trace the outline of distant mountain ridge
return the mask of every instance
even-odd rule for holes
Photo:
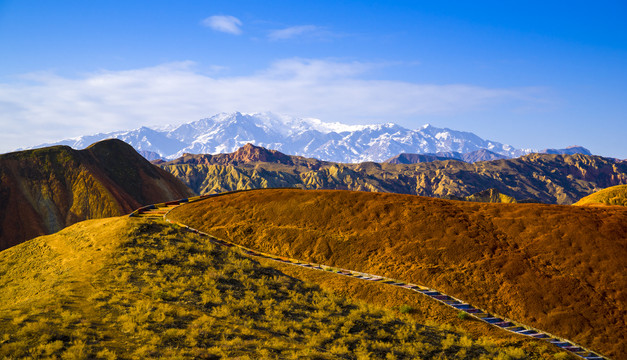
[[[465,154],[483,150],[508,158],[516,157],[534,152],[530,149],[518,149],[495,141],[485,140],[472,133],[426,125],[413,131],[392,123],[373,125],[349,125],[337,123],[327,123],[317,119],[289,117],[270,113],[244,114],[237,112],[217,114],[211,117],[180,125],[159,129],[144,127],[134,130],[84,136],[43,145],[66,145],[79,149],[106,138],[117,138],[128,143],[149,160],[160,159],[175,159],[187,153],[200,154],[213,154],[233,152],[248,143],[289,154],[321,159],[327,161],[350,163],[369,161],[382,162],[401,153],[416,153],[423,154],[454,153]]]
[[[540,151],[541,153],[554,154],[570,155],[579,154],[588,155],[592,155],[592,153],[587,149],[581,146],[570,146],[564,149],[545,149]]]
[[[426,162],[448,160],[457,160],[472,163],[480,161],[485,161],[505,159],[509,157],[498,154],[485,149],[478,150],[462,154],[458,152],[440,152],[433,154],[414,154],[402,153],[386,160],[385,163],[400,164],[409,164]]]
[[[434,161],[434,155],[415,155],[429,161],[406,164],[365,162],[356,164],[339,163],[283,154],[279,152],[248,144],[233,153],[214,155],[199,155],[189,154],[169,162],[159,161],[154,162],[174,175],[199,194],[206,194],[237,190],[276,187],[295,187],[305,189],[341,189],[361,191],[399,193],[473,201],[506,202],[537,202],[557,204],[572,204],[583,197],[608,186],[627,184],[627,161],[580,154],[571,155],[531,154],[514,159],[504,159],[469,163],[448,158]]]

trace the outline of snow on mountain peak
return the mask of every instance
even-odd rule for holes
[[[118,138],[130,144],[138,150],[154,152],[165,158],[171,159],[181,156],[185,153],[212,153],[233,152],[248,143],[289,154],[317,158],[323,160],[342,162],[383,161],[400,153],[430,153],[442,151],[451,151],[463,153],[484,149],[509,157],[519,156],[531,151],[515,149],[511,146],[484,140],[471,133],[433,127],[427,124],[416,130],[410,130],[393,123],[362,125],[352,125],[335,122],[327,122],[314,118],[302,118],[266,112],[258,113],[246,113],[234,112],[217,114],[210,117],[176,126],[156,127],[143,127],[133,130],[79,137],[48,145],[65,144],[79,149],[106,138]]]
[[[306,123],[313,129],[322,133],[328,134],[333,132],[338,133],[350,132],[359,131],[364,129],[369,125],[352,125],[344,124],[337,122],[324,122],[318,119],[314,118],[305,118],[301,120]]]

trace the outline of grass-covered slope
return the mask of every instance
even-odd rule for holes
[[[464,199],[468,197],[483,201],[514,199],[519,202],[533,202],[563,204],[571,204],[583,197],[607,186],[627,184],[627,162],[595,156],[577,154],[571,155],[532,154],[515,159],[481,161],[472,164],[454,160],[436,161],[413,164],[402,164],[380,163],[341,164],[285,155],[278,152],[248,145],[234,153],[215,155],[189,155],[165,163],[161,162],[160,166],[175,175],[200,195],[235,190],[277,187],[295,187],[305,189],[336,189],[410,194],[434,197]],[[496,197],[473,195],[493,188],[504,196]]]
[[[52,235],[37,238],[0,252],[0,358],[127,359],[163,358],[216,359],[225,358],[376,359],[457,358],[550,358],[554,352],[546,347],[521,349],[516,346],[500,346],[487,337],[475,340],[448,327],[426,326],[396,312],[349,301],[321,290],[318,286],[303,282],[221,246],[211,244],[207,239],[164,223],[124,217],[81,222]]]
[[[611,187],[598,191],[581,199],[573,205],[582,206],[612,206],[616,205],[621,206],[627,206],[627,185],[619,185]]]
[[[625,261],[627,257],[627,208],[586,208],[567,206],[532,204],[487,204],[445,200],[405,195],[340,191],[261,190],[224,195],[179,207],[170,213],[171,218],[202,230],[261,251],[372,273],[430,286],[489,310],[567,338],[617,359],[626,359],[627,343],[624,330],[627,317],[627,299]]]
[[[132,211],[140,206],[185,197],[192,194],[191,190],[170,174],[151,164],[143,158],[130,146],[121,141],[112,139],[99,142],[84,150],[77,151],[65,146],[59,146],[11,153],[0,155],[0,250],[4,249],[36,236],[52,233],[81,220],[121,215]]]

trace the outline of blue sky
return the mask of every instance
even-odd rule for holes
[[[487,1],[264,1],[70,1],[0,0],[0,152],[81,135],[135,128],[144,125],[180,124],[222,112],[271,112],[355,124],[394,122],[411,129],[429,123],[435,126],[474,132],[479,136],[521,148],[543,148],[582,145],[599,155],[627,158],[627,36],[627,3],[623,1],[533,1],[521,2]]]

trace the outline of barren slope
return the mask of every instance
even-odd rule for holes
[[[617,359],[625,359],[627,352],[625,333],[627,291],[627,208],[594,208],[533,204],[479,204],[404,195],[339,191],[262,190],[224,195],[177,208],[171,212],[171,218],[216,235],[262,251],[393,277],[433,287],[492,311],[568,338]]]
[[[49,234],[82,220],[122,215],[130,212],[140,206],[189,196],[193,194],[191,190],[167,172],[151,164],[139,155],[132,147],[119,140],[105,140],[80,151],[74,150],[66,146],[59,146],[11,153],[0,155],[0,251],[23,241],[40,235]]]

